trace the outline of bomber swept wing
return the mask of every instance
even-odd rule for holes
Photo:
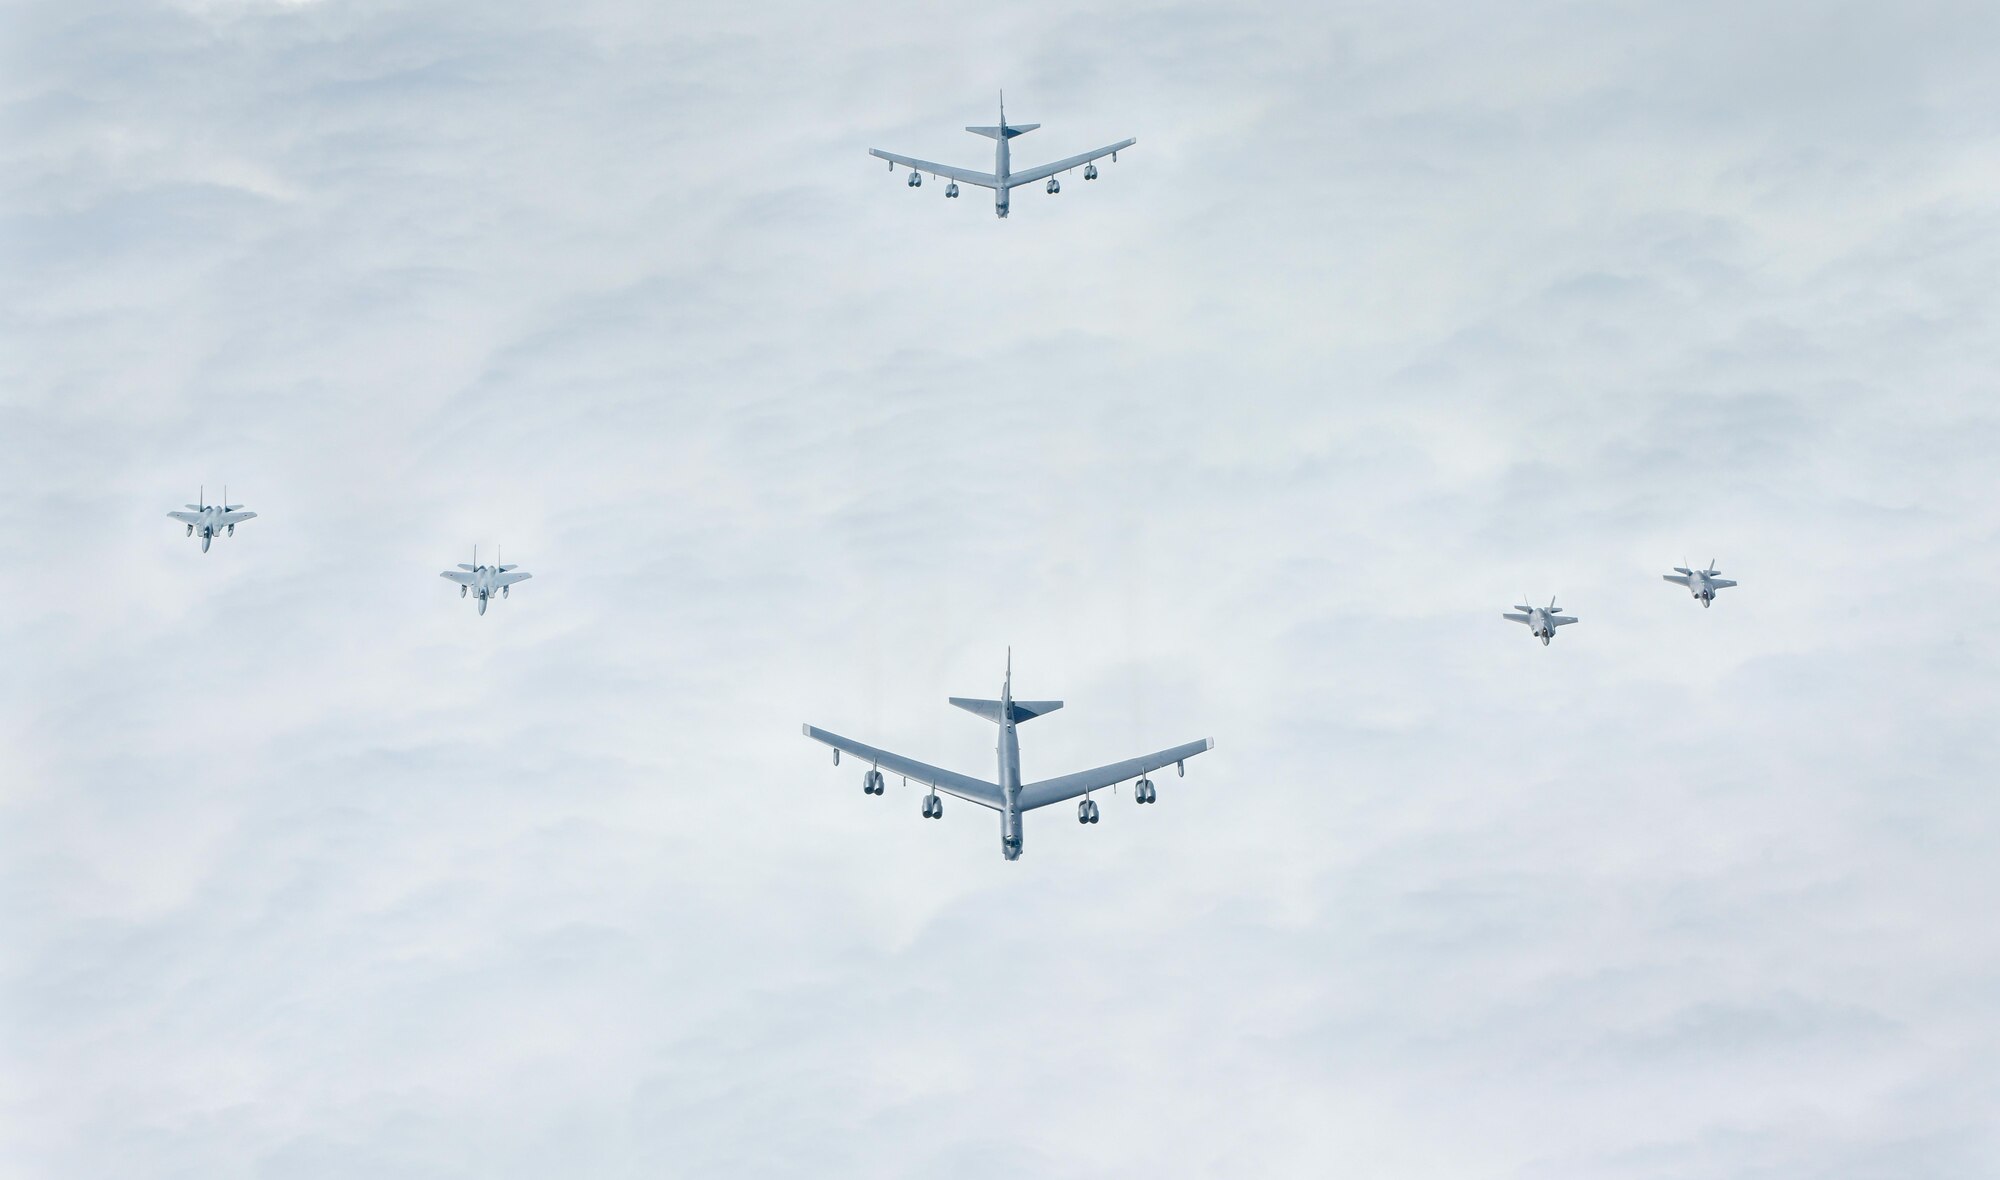
[[[1130,147],[1137,142],[1135,138],[1128,138],[1118,143],[1024,171],[1010,173],[1007,179],[1009,187],[1030,184],[1094,161]]]
[[[804,735],[874,766],[962,799],[996,810],[1002,807],[1001,793],[997,784],[930,765],[914,759],[876,748],[806,724],[801,728]]]
[[[914,170],[948,178],[959,182],[992,189],[999,186],[999,178],[993,174],[920,160],[875,149],[870,149],[870,154],[894,164],[901,164]]]
[[[1068,800],[1092,791],[1107,788],[1157,769],[1176,764],[1213,748],[1213,739],[1204,739],[1147,755],[1083,771],[1023,785],[1020,794],[1020,808],[1025,811]]]

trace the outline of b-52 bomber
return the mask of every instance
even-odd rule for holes
[[[478,600],[478,614],[484,615],[490,598],[497,592],[503,599],[508,597],[510,585],[532,578],[531,573],[519,571],[518,565],[500,564],[496,552],[496,563],[491,566],[479,564],[475,544],[473,564],[459,563],[456,570],[442,571],[441,576],[460,584],[462,598],[474,593]]]
[[[999,724],[997,783],[932,766],[807,725],[803,735],[832,747],[834,764],[838,765],[842,751],[868,764],[863,776],[863,793],[880,796],[886,792],[884,770],[932,788],[923,800],[922,816],[927,819],[941,818],[943,807],[939,792],[997,811],[1001,821],[1001,849],[1007,861],[1019,860],[1023,850],[1022,817],[1025,812],[1081,796],[1077,822],[1095,825],[1101,813],[1090,793],[1136,777],[1134,800],[1143,804],[1155,802],[1158,794],[1147,773],[1173,764],[1185,776],[1184,760],[1213,748],[1210,738],[1089,770],[1025,784],[1021,780],[1017,725],[1061,708],[1063,701],[1022,701],[1011,697],[1011,653],[999,700],[951,697],[949,703]]]
[[[243,504],[227,504],[227,490],[225,485],[224,502],[217,505],[207,505],[205,501],[205,486],[198,497],[199,503],[183,505],[188,511],[171,511],[168,516],[185,524],[188,536],[200,535],[204,554],[208,552],[214,537],[223,532],[232,537],[237,524],[256,517],[257,512],[241,511]]]
[[[1717,591],[1738,585],[1735,581],[1715,577],[1719,572],[1712,559],[1707,569],[1699,570],[1675,566],[1675,574],[1663,575],[1664,580],[1681,585],[1689,589],[1693,597],[1706,608],[1711,606]]]
[[[996,217],[1007,218],[1010,206],[1010,189],[1046,180],[1045,191],[1053,196],[1062,190],[1057,175],[1083,165],[1085,180],[1096,180],[1099,171],[1094,161],[1109,155],[1115,163],[1117,152],[1137,143],[1133,137],[1102,148],[1020,172],[1011,171],[1010,139],[1038,128],[1041,124],[1009,125],[1004,116],[1004,93],[1001,97],[998,126],[968,126],[964,130],[996,140],[994,172],[987,173],[925,161],[870,148],[870,155],[886,160],[892,173],[898,163],[911,169],[908,187],[921,187],[924,172],[947,179],[946,198],[957,198],[960,183],[991,189],[994,193]]]
[[[1544,646],[1549,646],[1556,628],[1578,622],[1578,618],[1562,615],[1553,596],[1548,607],[1537,607],[1526,605],[1517,605],[1514,609],[1516,613],[1505,613],[1504,618],[1528,625],[1532,635],[1540,639]]]

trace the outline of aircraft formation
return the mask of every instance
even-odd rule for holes
[[[835,766],[845,754],[863,763],[862,792],[875,796],[886,794],[886,771],[927,788],[919,812],[924,819],[941,819],[945,795],[994,811],[999,819],[1002,856],[1010,862],[1023,853],[1023,817],[1029,811],[1078,798],[1077,819],[1083,826],[1099,823],[1102,810],[1092,794],[1115,789],[1130,779],[1134,803],[1144,805],[1158,801],[1151,774],[1172,765],[1184,778],[1186,760],[1215,747],[1211,737],[1098,767],[1034,782],[1022,782],[1018,725],[1063,708],[1061,700],[1018,700],[1013,697],[1010,648],[998,699],[950,697],[947,702],[996,724],[999,731],[995,780],[989,780],[938,767],[805,724],[802,734],[831,748]],[[958,198],[960,183],[992,190],[997,218],[1009,217],[1011,190],[1042,181],[1049,196],[1061,192],[1060,175],[1081,167],[1085,181],[1098,179],[1097,161],[1135,145],[1131,136],[1102,148],[1018,172],[1012,170],[1010,141],[1041,124],[1008,124],[1002,94],[997,124],[964,129],[996,141],[992,173],[934,163],[870,148],[869,155],[910,169],[907,186],[920,189],[925,173],[947,180],[946,198]],[[440,574],[458,585],[461,598],[475,598],[481,617],[494,597],[508,599],[511,587],[533,576],[514,564],[481,564],[475,545],[472,560]],[[185,525],[187,537],[200,536],[204,554],[217,536],[234,536],[236,526],[259,515],[229,502],[225,486],[222,503],[207,504],[204,486],[195,502],[167,515]],[[1579,618],[1564,614],[1553,597],[1546,607],[1530,605],[1525,599],[1502,617],[1527,626],[1532,637],[1549,646],[1558,628],[1577,623]],[[1678,565],[1664,580],[1685,587],[1704,609],[1711,607],[1718,591],[1738,584],[1723,578],[1712,559],[1705,570]]]

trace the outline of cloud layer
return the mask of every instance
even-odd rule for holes
[[[2000,1163],[1987,1096],[2000,1089],[1996,839],[1996,361],[1996,11],[1981,5],[1005,6],[942,16],[931,7],[83,2],[14,8],[5,95],[1,446],[18,509],[0,519],[5,774],[0,801],[4,1170],[43,1176],[1201,1175],[1985,1177]],[[983,774],[993,733],[941,698],[993,693],[1010,643],[1022,692],[1071,702],[1023,731],[1033,777],[1212,734],[1218,744],[1142,811],[1121,795],[1088,830],[1059,808],[1029,817],[1025,860],[1003,864],[991,818],[960,803],[924,824],[914,790],[872,800],[796,731],[801,720]],[[1002,85],[1029,162],[1139,136],[1100,182],[1018,194],[1013,217],[901,186],[864,149],[975,164]],[[435,575],[478,542],[537,575],[482,619]],[[262,515],[204,556],[162,513],[222,483]],[[1496,616],[1524,593],[1582,616],[1546,652]],[[1705,613],[1658,574],[1712,556],[1742,585]]]

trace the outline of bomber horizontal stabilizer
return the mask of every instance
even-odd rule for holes
[[[1002,718],[1002,702],[997,700],[951,697],[947,702],[999,724]],[[1058,710],[1064,706],[1062,701],[1018,701],[1012,701],[1012,714],[1010,720],[1017,723]]]
[[[1031,124],[1027,125],[1008,125],[1004,127],[986,126],[967,126],[964,130],[992,139],[1000,139],[1003,133],[1009,139],[1039,128],[1041,124]]]

